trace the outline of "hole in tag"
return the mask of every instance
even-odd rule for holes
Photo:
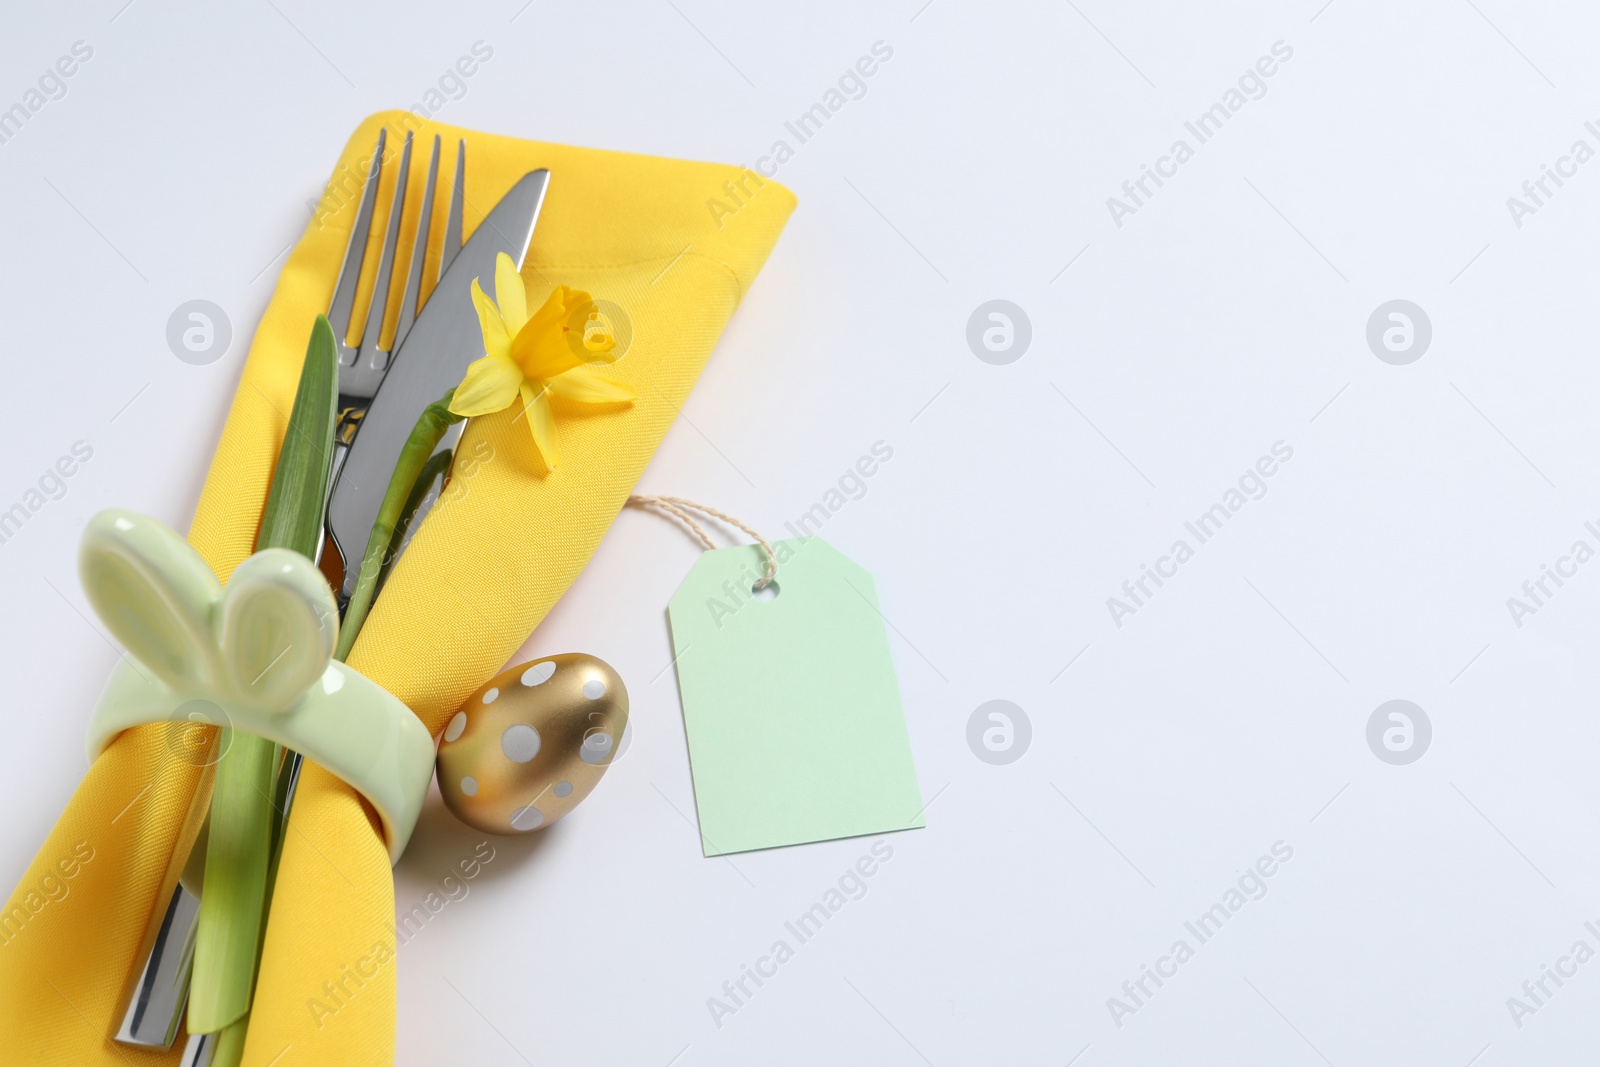
[[[759,601],[770,602],[777,597],[780,591],[778,583],[774,580],[761,587],[752,587],[752,598]]]

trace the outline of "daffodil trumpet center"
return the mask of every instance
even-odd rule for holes
[[[581,405],[627,404],[637,399],[635,391],[614,377],[599,373],[591,364],[612,364],[619,356],[614,335],[601,320],[597,304],[588,293],[559,284],[536,311],[529,315],[523,282],[509,256],[501,254],[496,261],[495,299],[490,299],[476,278],[472,284],[472,297],[479,319],[486,354],[471,364],[448,406],[451,413],[469,418],[505,410],[521,397],[532,441],[547,470],[555,470],[559,456],[559,441],[552,398]]]

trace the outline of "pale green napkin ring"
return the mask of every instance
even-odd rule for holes
[[[86,594],[102,620],[130,654],[117,664],[91,718],[87,742],[91,762],[126,728],[155,722],[202,723],[223,726],[223,746],[237,729],[266,738],[302,754],[352,786],[371,802],[381,820],[392,863],[398,860],[414,828],[433,773],[435,750],[431,735],[406,705],[376,683],[331,656],[337,640],[338,613],[326,581],[309,559],[284,549],[258,551],[234,571],[226,591],[187,541],[157,521],[129,511],[106,511],[88,522],[80,551],[80,572]],[[191,756],[173,746],[176,759]]]
[[[141,667],[125,659],[116,665],[89,724],[88,749],[92,761],[124,728],[158,722],[204,723],[223,727],[223,745],[229,744],[230,729],[258,735],[296,751],[351,785],[370,801],[380,817],[392,862],[397,862],[416,824],[433,771],[435,752],[432,739],[411,710],[387,691],[345,664],[332,662],[323,676],[295,705],[284,711],[269,711],[209,695],[178,693],[140,673]],[[207,758],[220,758],[221,748]]]

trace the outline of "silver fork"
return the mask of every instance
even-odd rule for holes
[[[387,130],[381,129],[328,315],[338,341],[339,417],[331,482],[336,478],[361,420],[388,370],[392,354],[400,348],[420,309],[420,291],[435,200],[441,141],[435,134],[414,243],[393,338],[387,348],[381,346],[381,330],[392,290],[394,265],[409,173],[413,134],[408,131],[401,154],[390,216],[380,250],[373,295],[359,341],[354,346],[347,342],[354,316],[354,307],[384,161]],[[435,285],[463,245],[465,142],[458,142],[455,178]]]
[[[390,215],[380,250],[372,299],[358,344],[348,344],[355,300],[381,179],[388,131],[381,128],[328,314],[338,342],[339,410],[331,488],[366,411],[420,309],[420,292],[437,183],[441,139],[435,135],[395,332],[388,348],[381,347],[381,331],[389,301],[398,241],[405,205],[413,136],[408,130],[401,153]],[[153,917],[141,944],[146,950],[135,965],[123,994],[116,1041],[130,1046],[171,1047],[186,1003],[199,899],[178,881],[178,873],[187,865],[189,854],[174,854],[165,883],[177,886]],[[456,170],[437,281],[462,247],[465,141],[458,143]],[[298,780],[302,757],[288,752],[281,767],[277,791],[285,820]],[[183,1057],[184,1065],[208,1063],[215,1044],[201,1035],[192,1037]]]

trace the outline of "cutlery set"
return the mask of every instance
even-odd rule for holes
[[[557,649],[528,660],[518,652],[549,633],[547,616],[578,578],[674,424],[742,295],[761,272],[796,204],[776,181],[728,227],[702,210],[705,194],[742,173],[734,166],[471,132],[392,108],[359,118],[259,320],[185,535],[134,508],[108,507],[81,524],[75,576],[104,637],[121,650],[85,719],[89,768],[9,897],[7,922],[28,927],[0,950],[0,1061],[115,1065],[140,1061],[208,1067],[296,1063],[388,1067],[397,1057],[397,1021],[426,1028],[426,1012],[399,1002],[403,976],[434,961],[400,952],[395,895],[432,876],[399,860],[418,835],[436,848],[483,836],[545,835],[592,799],[609,767],[628,751],[629,701],[624,675],[594,655]],[[714,660],[731,693],[756,670],[763,683],[739,708],[766,708],[772,677],[858,678],[793,656],[816,645],[810,630],[763,655]],[[749,835],[816,808],[812,783],[845,781],[830,765],[806,780],[807,797],[767,802],[780,768],[737,777],[733,808],[772,811]],[[489,934],[458,932],[498,975],[537,999],[544,981],[500,923]],[[748,741],[749,714],[718,718],[714,708],[691,744],[728,754],[728,768],[792,751]],[[103,858],[72,875],[72,903],[38,915],[63,853],[90,832]],[[806,626],[803,571],[779,599],[749,611],[791,629]],[[561,864],[528,863],[518,881],[569,877]],[[739,549],[706,553],[692,575],[750,555]],[[882,632],[880,696],[898,719]],[[855,800],[830,795],[824,816],[856,818]],[[174,401],[168,418],[210,417]],[[546,201],[551,170],[563,175],[558,200]],[[732,628],[703,645],[726,648]],[[541,253],[529,250],[542,215]]]
[[[534,170],[515,182],[463,244],[466,146],[459,140],[449,206],[430,293],[422,297],[436,202],[441,143],[435,135],[416,219],[410,262],[396,273],[414,138],[408,131],[399,155],[388,219],[377,248],[371,299],[357,339],[349,342],[387,153],[388,131],[380,129],[328,313],[338,344],[338,410],[331,485],[325,511],[325,538],[318,563],[336,591],[341,613],[356,585],[361,557],[402,446],[421,412],[462,377],[469,363],[485,354],[470,293],[474,278],[493,278],[497,255],[508,254],[520,270],[548,187],[548,170]],[[191,854],[174,854],[164,884],[176,887],[151,919],[116,1016],[121,1021],[114,1040],[132,1046],[171,1048],[186,1006],[199,908],[198,895],[183,884]],[[277,791],[286,813],[298,782],[302,756],[288,752],[281,767]],[[211,1061],[216,1035],[192,1035],[182,1057],[183,1067],[202,1067]],[[383,328],[398,279],[403,279],[394,327],[385,346]],[[209,790],[197,789],[191,820],[204,819]],[[437,446],[440,451],[453,447],[460,424]]]

